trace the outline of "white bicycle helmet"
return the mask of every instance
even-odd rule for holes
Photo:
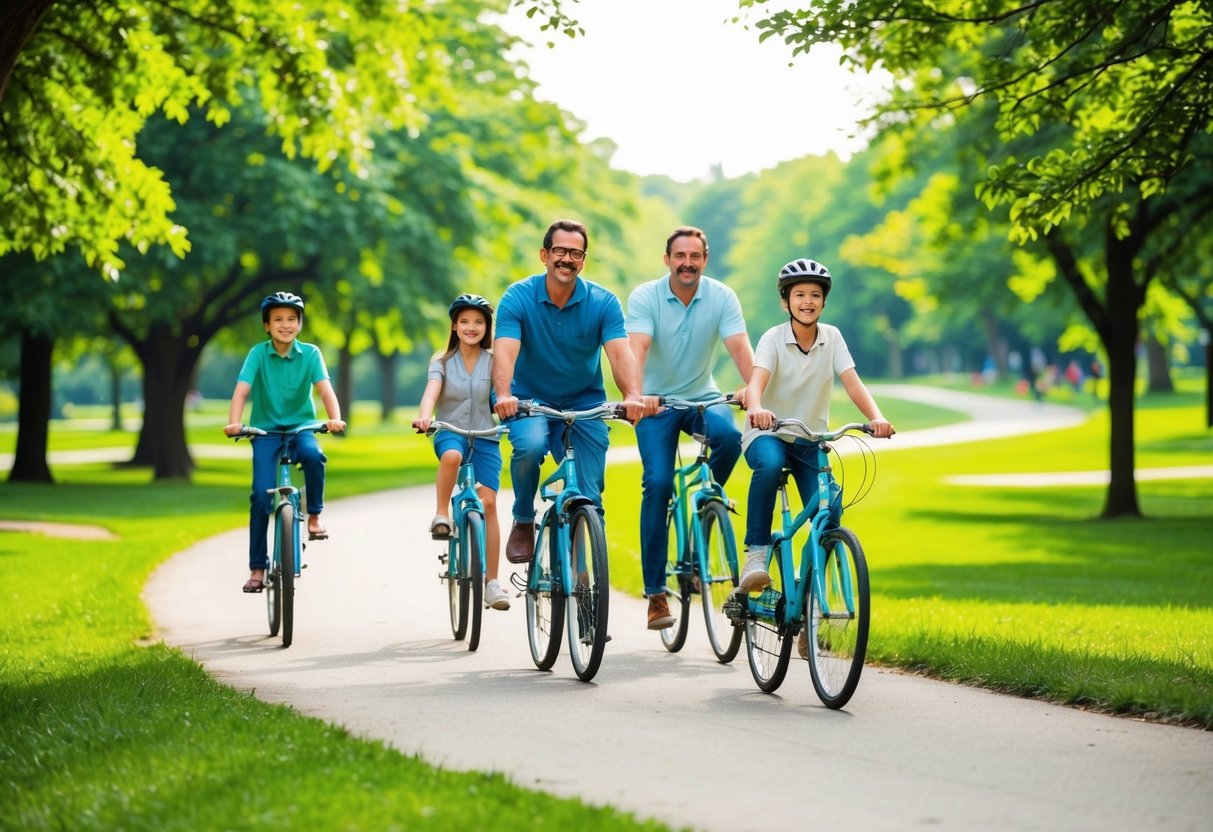
[[[781,297],[785,299],[792,286],[805,282],[815,282],[821,286],[824,294],[828,296],[832,282],[831,275],[825,266],[813,260],[805,258],[799,258],[786,264],[780,269],[777,287]]]

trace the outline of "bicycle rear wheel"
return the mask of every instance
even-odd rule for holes
[[[281,616],[281,637],[284,648],[289,647],[293,640],[294,586],[295,570],[295,550],[297,530],[296,516],[293,505],[284,501],[278,513],[277,556],[280,580]]]
[[[727,664],[735,658],[743,635],[741,627],[734,626],[723,610],[724,603],[733,593],[738,583],[738,564],[734,531],[726,507],[720,502],[713,501],[705,504],[699,512],[706,550],[700,562],[700,590],[707,633],[712,650],[718,660]]]
[[[773,559],[770,570],[772,585],[757,596],[749,597],[745,628],[748,663],[755,682],[762,691],[770,693],[778,689],[784,680],[789,663],[793,638],[788,637],[783,621],[785,602],[783,595],[785,585],[780,558]]]
[[[528,640],[533,661],[539,670],[549,670],[556,660],[560,643],[560,621],[564,618],[565,599],[557,583],[558,579],[554,568],[555,532],[553,524],[553,514],[550,510],[545,515],[536,535],[535,553],[528,568],[526,596],[526,605]]]
[[[461,592],[461,598],[470,595],[470,608],[466,614],[470,616],[468,638],[468,651],[475,651],[478,647],[480,635],[483,606],[483,592],[484,588],[482,556],[482,542],[484,538],[484,520],[478,511],[470,511],[465,514],[465,521],[459,544],[463,551],[461,565],[466,571],[460,582],[466,584],[471,592]]]
[[[566,608],[568,641],[574,669],[579,679],[590,682],[600,665],[607,637],[609,597],[609,579],[605,535],[601,518],[593,505],[581,505],[574,510],[570,519],[570,538],[569,561],[575,575],[573,594]]]
[[[822,545],[827,553],[821,583],[824,591],[819,594],[817,581],[813,581],[807,615],[809,666],[815,691],[825,706],[836,709],[843,707],[853,695],[862,672],[870,626],[869,578],[865,558],[857,537],[849,529],[839,528],[823,534]]]
[[[688,630],[688,614],[691,590],[690,577],[687,566],[687,560],[679,546],[677,525],[678,517],[674,511],[668,511],[667,516],[667,563],[665,568],[667,597],[676,620],[672,626],[658,631],[663,645],[669,652],[678,652],[684,646]],[[691,541],[686,541],[684,545],[689,548]]]

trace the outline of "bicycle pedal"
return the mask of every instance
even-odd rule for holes
[[[736,594],[732,594],[726,600],[722,606],[722,611],[727,618],[736,625],[743,623],[745,618],[746,603],[745,596],[740,596]]]

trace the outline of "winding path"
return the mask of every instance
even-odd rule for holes
[[[481,649],[471,654],[450,639],[445,589],[438,579],[438,546],[426,534],[433,493],[425,486],[335,502],[326,515],[333,539],[308,548],[309,566],[298,586],[295,644],[285,651],[265,635],[264,599],[238,592],[246,573],[246,530],[218,535],[172,558],[150,579],[144,595],[164,639],[192,656],[220,680],[449,768],[501,771],[519,785],[617,807],[683,827],[732,832],[796,825],[810,828],[891,829],[1076,830],[1209,829],[1213,811],[1213,733],[1119,719],[868,667],[848,709],[834,712],[817,704],[806,669],[796,662],[778,695],[757,692],[742,655],[729,667],[713,660],[698,618],[681,654],[666,654],[656,635],[643,629],[645,602],[613,592],[611,601],[612,641],[594,683],[577,682],[564,651],[551,673],[534,670],[525,642],[525,610],[520,598],[507,612],[486,611]],[[1056,428],[1082,420],[1071,410],[931,390],[930,401],[974,414],[971,438]],[[940,440],[924,432],[902,434],[876,451]],[[924,396],[919,388],[881,388],[878,395]]]

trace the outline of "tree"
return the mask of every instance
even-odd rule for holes
[[[1197,224],[1210,209],[1207,198],[1186,204],[1177,194],[1209,160],[1200,147],[1213,127],[1209,89],[1213,88],[1213,19],[1206,3],[1149,0],[1080,4],[1045,0],[1015,5],[993,0],[957,5],[873,1],[825,0],[809,11],[776,11],[757,23],[763,37],[780,36],[799,54],[822,42],[842,45],[847,63],[865,71],[881,65],[902,82],[874,118],[890,130],[951,125],[975,102],[995,101],[997,135],[987,149],[992,163],[977,193],[989,207],[1007,206],[1016,242],[1042,241],[1063,282],[1069,286],[1099,336],[1108,357],[1111,479],[1102,516],[1140,515],[1134,477],[1133,397],[1138,313],[1162,262],[1151,256],[1157,235],[1174,223]],[[1092,238],[1099,240],[1102,271],[1086,269],[1082,256]],[[764,7],[766,0],[743,4]]]

